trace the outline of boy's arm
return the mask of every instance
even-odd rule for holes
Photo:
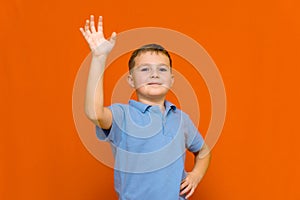
[[[85,113],[88,118],[94,123],[102,128],[107,129],[111,127],[112,121],[112,114],[110,110],[103,105],[104,100],[103,93],[103,75],[107,57],[111,51],[115,43],[116,37],[115,33],[112,34],[110,40],[106,40],[103,35],[102,18],[100,15],[98,25],[98,30],[96,30],[94,23],[94,18],[91,14],[90,21],[86,19],[86,23],[84,28],[79,28],[82,34],[88,43],[90,48],[92,52],[92,58],[88,78],[86,91],[85,102]]]
[[[194,167],[192,171],[188,173],[186,178],[182,181],[180,189],[181,190],[180,195],[182,195],[188,193],[186,197],[187,198],[189,198],[194,192],[197,186],[205,174],[209,165],[211,156],[210,153],[208,146],[204,143],[203,147],[200,150],[200,151],[194,153],[195,158],[194,159]]]

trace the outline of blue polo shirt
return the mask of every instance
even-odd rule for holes
[[[113,118],[112,127],[108,130],[104,130],[96,126],[96,133],[98,138],[110,142],[115,159],[115,167],[114,179],[115,189],[118,194],[120,200],[145,200],[162,199],[167,200],[186,199],[179,195],[181,181],[185,178],[186,174],[184,167],[186,149],[192,152],[196,152],[200,150],[204,142],[202,137],[187,114],[178,109],[171,103],[165,100],[165,113],[161,112],[159,107],[145,104],[131,99],[128,104],[114,104],[109,107],[112,112]]]

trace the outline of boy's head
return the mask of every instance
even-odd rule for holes
[[[174,77],[171,69],[172,65],[172,61],[170,56],[168,52],[161,46],[156,44],[149,44],[141,47],[133,52],[131,57],[129,61],[129,70],[128,81],[131,87],[135,88],[139,99],[143,98],[152,99],[164,99],[165,96],[174,82]]]
[[[135,62],[135,58],[139,56],[144,53],[149,52],[155,53],[158,54],[160,53],[163,54],[168,57],[169,61],[169,65],[171,69],[172,67],[172,60],[167,50],[162,47],[161,45],[155,44],[147,44],[137,49],[132,53],[128,63],[129,68],[129,72],[131,72],[133,68],[134,68],[136,63]]]

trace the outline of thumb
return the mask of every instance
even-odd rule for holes
[[[113,32],[111,36],[109,41],[114,45],[116,41],[116,32]]]

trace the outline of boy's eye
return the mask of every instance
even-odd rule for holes
[[[164,67],[163,67],[158,70],[164,72],[167,71],[168,71],[168,69]]]
[[[147,67],[143,67],[142,66],[141,71],[149,71],[149,68]]]

